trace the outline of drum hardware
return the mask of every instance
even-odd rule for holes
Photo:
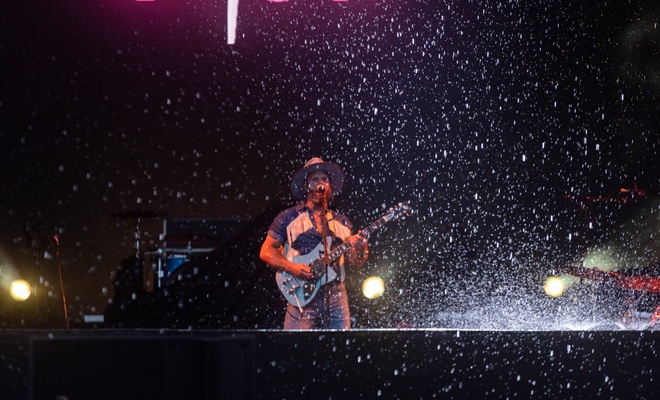
[[[237,218],[211,219],[207,218],[197,219],[163,219],[163,233],[158,236],[160,243],[147,251],[141,251],[141,220],[148,218],[158,218],[168,216],[167,212],[156,210],[142,210],[141,205],[141,199],[138,197],[136,209],[119,211],[109,214],[112,218],[135,219],[135,254],[145,267],[143,271],[144,287],[148,291],[165,286],[170,275],[175,272],[184,264],[190,261],[196,253],[207,253],[212,251],[231,237],[250,221],[244,219]]]
[[[137,198],[137,203],[136,210],[129,210],[114,212],[108,215],[112,217],[126,219],[135,219],[135,226],[134,234],[135,242],[135,254],[139,259],[141,255],[140,248],[141,233],[140,226],[141,219],[146,218],[156,218],[168,215],[168,213],[163,211],[156,211],[142,210],[141,206],[142,202],[141,198]]]
[[[138,196],[136,208],[135,210],[126,210],[110,213],[109,216],[116,218],[127,219],[131,219],[135,220],[134,238],[135,242],[134,249],[136,258],[144,265],[143,261],[145,256],[150,256],[154,252],[142,253],[141,248],[141,229],[140,225],[142,219],[163,217],[169,214],[167,212],[156,210],[142,210],[142,200]],[[143,285],[146,290],[149,291],[150,284],[149,271],[143,269]],[[161,264],[158,265],[156,280],[159,282],[162,274]]]
[[[563,195],[563,199],[573,202],[578,206],[584,220],[581,246],[579,242],[578,243],[582,257],[585,261],[590,248],[590,237],[594,222],[592,213],[592,209],[596,207],[600,204],[612,203],[619,204],[635,203],[639,200],[647,196],[646,190],[640,189],[635,182],[632,187],[621,187],[605,196],[599,196],[568,194]],[[604,271],[597,268],[592,269],[571,267],[572,271],[568,273],[581,278],[586,278],[598,282],[603,282],[632,290],[632,291],[657,293],[656,288],[660,288],[660,282],[651,277],[636,277],[623,276],[615,272],[609,271]],[[593,295],[595,298],[595,286],[592,290],[594,291]],[[593,303],[595,308],[595,300]]]
[[[166,285],[168,277],[177,270],[184,264],[190,261],[193,256],[197,253],[207,253],[213,250],[213,248],[161,248],[143,253],[151,261],[146,265],[150,265],[154,273],[154,283],[156,288],[161,288]]]
[[[647,275],[627,276],[615,271],[607,271],[596,268],[583,268],[572,266],[567,268],[567,273],[574,276],[591,280],[596,282],[609,284],[632,292],[639,295],[657,294],[660,293],[660,277],[649,276]],[[654,326],[660,319],[660,305],[657,305],[655,311],[650,314],[649,326]],[[628,302],[628,310],[624,315],[624,322],[632,320],[634,303],[629,295]]]
[[[150,261],[145,265],[150,265],[151,270],[155,273],[153,277],[153,281],[155,285],[155,287],[160,288],[165,278],[164,259],[167,256],[162,248],[158,248],[157,250],[150,251],[143,254]],[[146,282],[146,285],[153,287],[150,282]]]

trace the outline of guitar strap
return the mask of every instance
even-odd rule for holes
[[[333,238],[337,237],[343,240],[346,240],[344,236],[346,233],[341,233],[342,224],[338,222],[340,220],[335,220],[333,214],[330,210],[326,210],[326,212],[321,214],[321,223],[323,224],[322,233],[323,239],[322,237],[323,248],[327,255],[333,250],[331,247],[333,243]],[[334,267],[332,266],[337,274],[337,278],[340,282],[344,282],[345,278],[345,271],[343,262],[338,262],[335,264],[333,263]],[[328,231],[332,231],[332,236],[328,235]]]
[[[321,239],[323,244],[324,258],[324,265],[329,267],[329,261],[328,257],[330,250],[330,244],[328,241],[328,229],[329,231],[328,214],[332,220],[332,214],[328,211],[321,213],[320,217],[321,223]]]
[[[321,214],[320,218],[322,226],[321,230],[322,234],[322,239],[324,254],[329,254],[332,250],[333,238],[338,237],[343,240],[345,239],[336,229],[338,225],[331,211],[327,210],[326,212]],[[345,275],[343,263],[336,262],[334,269],[342,282],[344,281]],[[324,259],[324,264],[329,265],[328,259]],[[332,231],[332,235],[328,234]],[[332,224],[333,228],[330,228]]]

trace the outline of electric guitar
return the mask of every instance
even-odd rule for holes
[[[280,290],[288,302],[297,307],[302,311],[302,307],[310,303],[319,290],[324,284],[332,282],[337,278],[337,274],[332,268],[328,268],[328,273],[326,278],[324,261],[326,258],[323,252],[323,243],[319,243],[313,250],[306,254],[293,258],[293,263],[302,263],[308,265],[312,270],[314,278],[308,281],[296,277],[290,273],[283,271],[276,271],[276,281]],[[359,235],[366,239],[375,231],[383,226],[388,222],[409,214],[413,211],[407,202],[405,203],[400,203],[360,232]],[[331,250],[327,256],[328,263],[330,263],[337,259],[350,248],[350,244],[346,242],[341,245]]]

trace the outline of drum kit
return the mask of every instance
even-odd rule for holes
[[[143,269],[144,287],[147,292],[166,286],[171,275],[187,262],[197,253],[206,253],[212,251],[214,247],[199,247],[199,238],[196,234],[184,235],[179,234],[174,237],[167,237],[167,220],[164,221],[164,232],[158,237],[163,244],[144,252],[141,247],[141,223],[143,219],[162,218],[167,216],[168,212],[153,210],[142,210],[139,202],[136,210],[121,211],[112,213],[109,216],[117,218],[135,220],[134,237],[134,247],[136,259],[144,266],[149,266]]]
[[[632,299],[635,295],[637,297],[652,296],[655,298],[660,295],[660,277],[646,275],[642,274],[638,275],[625,275],[619,272],[602,270],[596,267],[592,268],[570,266],[564,271],[569,274],[584,279],[622,289],[629,291],[632,295],[628,297],[629,305],[624,317],[624,322],[632,317],[634,305]],[[586,196],[564,195],[564,199],[577,202],[582,210],[588,209],[590,204],[603,203],[618,203],[622,204],[633,203],[647,195],[646,191],[641,189],[635,183],[632,188],[619,188],[617,195],[604,197],[596,196]],[[649,327],[660,326],[660,304],[655,305],[655,310],[650,312],[650,316]]]
[[[628,296],[628,300],[629,304],[626,311],[623,316],[624,323],[628,324],[635,314],[641,314],[634,310],[634,304],[633,297],[646,296],[656,296],[660,295],[660,277],[641,275],[628,276],[615,271],[607,271],[596,268],[568,267],[566,271],[569,274],[581,278],[590,280],[594,282],[601,283],[629,291],[632,295]],[[648,323],[648,327],[653,327],[660,326],[660,303],[645,318],[649,318]]]

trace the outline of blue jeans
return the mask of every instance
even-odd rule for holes
[[[303,307],[303,312],[301,313],[298,307],[288,303],[284,324],[284,330],[307,330],[316,328],[321,329],[329,328],[339,330],[346,329],[350,329],[350,315],[347,295],[345,285],[341,282],[330,282],[319,289],[317,293],[310,303]],[[326,310],[325,303],[326,291],[329,296],[329,305],[330,317],[329,324],[326,325]]]

